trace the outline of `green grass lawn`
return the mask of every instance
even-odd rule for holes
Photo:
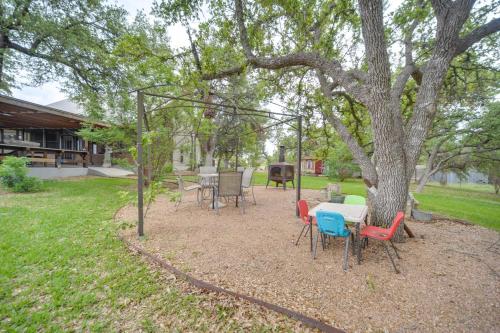
[[[420,209],[434,212],[441,215],[465,220],[494,229],[500,230],[500,196],[495,194],[491,185],[468,184],[460,186],[456,185],[450,186],[443,186],[436,184],[428,184],[422,193],[416,193],[415,196],[420,203]]]
[[[182,293],[174,282],[162,279],[160,274],[129,252],[116,236],[118,225],[112,219],[113,213],[124,203],[117,192],[132,186],[132,180],[90,178],[75,180],[44,182],[44,191],[32,194],[0,194],[0,331],[14,332],[23,331],[63,331],[74,330],[97,331],[155,331],[159,330],[178,331],[190,330],[261,331],[283,330],[283,326],[267,325],[265,320],[258,316],[242,319],[235,309],[218,304],[205,295]],[[495,229],[500,230],[500,198],[485,186],[442,186],[431,184],[420,194],[416,195],[423,209],[452,217],[463,219]],[[343,193],[365,195],[364,184],[358,180],[349,180],[341,183]],[[303,188],[320,189],[332,181],[325,177],[304,176]],[[254,181],[258,184],[265,184],[266,175],[258,172]],[[284,320],[278,324],[291,328],[294,323]]]
[[[45,182],[43,192],[31,194],[0,194],[0,331],[8,332],[67,331],[215,331],[267,331],[284,329],[273,325],[267,326],[262,318],[247,318],[244,330],[240,319],[236,319],[235,309],[215,302],[209,296],[182,293],[174,282],[165,280],[138,257],[133,256],[116,236],[118,226],[112,219],[114,212],[124,203],[116,193],[132,185],[130,180],[93,178],[89,179]],[[286,319],[281,325],[289,323]]]
[[[437,184],[428,184],[422,193],[416,193],[415,196],[420,203],[420,209],[433,212],[440,215],[464,220],[498,230],[500,230],[500,195],[495,195],[493,185],[470,184],[441,186]],[[353,194],[366,196],[366,188],[363,182],[359,179],[349,179],[340,183],[343,194]],[[337,182],[326,177],[302,176],[302,187],[308,189],[318,189],[325,188],[328,183]],[[265,185],[267,180],[267,173],[255,173],[255,184],[261,185]],[[268,186],[275,186],[273,182]]]

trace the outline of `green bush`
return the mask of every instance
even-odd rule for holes
[[[164,168],[163,172],[166,174],[171,174],[173,171],[173,164],[171,163],[166,163],[164,167]]]
[[[41,180],[35,177],[25,177],[20,181],[15,184],[14,184],[13,188],[12,188],[14,192],[31,192],[40,191],[41,189],[42,184]]]
[[[345,179],[350,178],[353,176],[354,172],[359,171],[359,167],[355,164],[351,162],[347,162],[335,161],[331,160],[330,162],[329,160],[328,176],[331,178],[335,178],[339,179],[342,183]]]
[[[0,183],[4,186],[16,192],[29,192],[40,191],[42,182],[37,178],[33,177],[27,177],[28,169],[26,166],[28,159],[24,157],[18,158],[19,157],[7,156],[0,165]]]

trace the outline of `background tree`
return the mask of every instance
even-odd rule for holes
[[[490,152],[491,146],[486,149],[480,148],[482,144],[478,141],[479,137],[473,137],[478,131],[478,126],[486,114],[485,106],[498,95],[498,72],[488,63],[483,63],[475,50],[469,50],[452,62],[443,86],[443,90],[438,100],[437,113],[423,148],[421,159],[426,166],[422,175],[418,180],[417,192],[421,192],[429,179],[439,171],[453,171],[465,177],[468,170],[474,167],[469,159],[474,154],[482,154]],[[407,107],[413,103],[416,91],[414,86],[409,86],[405,89],[406,103]],[[480,137],[488,141],[489,139],[483,129]],[[495,130],[490,127],[484,130]]]
[[[500,102],[496,101],[487,105],[487,108],[483,117],[475,122],[473,125],[476,130],[475,133],[471,133],[470,135],[477,143],[478,151],[471,155],[469,163],[476,169],[485,173],[489,176],[489,181],[494,187],[496,195],[498,194],[500,189]]]
[[[110,75],[109,64],[106,60],[113,47],[116,38],[123,32],[126,12],[122,9],[105,3],[99,0],[93,1],[63,0],[52,1],[44,0],[5,0],[0,2],[0,90],[9,93],[11,88],[19,84],[20,73],[29,73],[30,83],[35,85],[52,80],[56,80],[74,86],[84,86],[88,89],[99,91],[103,89],[101,82]]]

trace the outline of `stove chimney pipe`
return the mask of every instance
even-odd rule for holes
[[[279,147],[279,162],[281,163],[285,162],[285,146],[281,145]]]

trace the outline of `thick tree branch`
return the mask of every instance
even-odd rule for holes
[[[471,32],[466,36],[460,39],[459,38],[457,49],[456,47],[455,55],[458,55],[464,52],[474,44],[478,42],[482,39],[486,37],[499,31],[500,29],[500,18],[496,18],[485,24],[477,28]]]
[[[202,68],[201,63],[197,49],[195,44],[192,39],[191,33],[189,27],[187,27],[187,31],[189,42],[190,42],[191,50],[192,53],[195,61],[195,64],[197,68],[200,73],[202,72]]]
[[[336,60],[327,60],[317,53],[311,52],[298,52],[286,55],[267,57],[261,57],[254,55],[249,41],[246,27],[244,23],[243,5],[241,0],[235,0],[235,14],[240,36],[240,42],[249,64],[253,65],[254,67],[274,70],[288,67],[301,66],[306,66],[320,70],[324,73],[340,83],[343,87],[357,99],[365,103],[369,102],[368,90],[356,79],[363,77],[356,71],[350,73],[342,69],[341,63]]]
[[[330,123],[348,146],[356,162],[360,167],[364,178],[370,181],[370,183],[376,185],[378,182],[378,177],[374,166],[370,159],[362,148],[351,134],[347,128],[338,117],[334,114],[333,110],[327,114],[326,117]],[[330,88],[331,88],[323,73],[317,70],[317,76],[324,95],[329,99],[333,99],[333,93]]]
[[[202,75],[202,79],[205,80],[209,80],[222,79],[229,76],[242,74],[245,70],[247,66],[246,63],[245,65],[237,66],[230,68],[214,73],[206,73]]]
[[[361,18],[363,36],[368,67],[368,75],[370,79],[369,83],[372,88],[372,98],[381,98],[387,100],[391,76],[390,67],[384,28],[383,17],[383,8],[382,1],[368,0],[360,0],[359,3]]]
[[[5,41],[7,48],[20,52],[29,56],[41,59],[52,62],[58,63],[72,69],[75,75],[81,79],[92,89],[97,92],[98,90],[91,82],[91,80],[85,74],[82,69],[77,66],[75,62],[46,54],[37,52],[36,49],[28,48],[18,44],[10,41],[11,40],[6,36]]]
[[[415,104],[414,111],[407,124],[406,131],[406,141],[407,173],[409,174],[416,163],[423,144],[436,113],[436,101],[451,62],[456,55],[457,45],[459,38],[459,34],[469,16],[475,0],[467,0],[445,1],[433,0],[432,5],[436,14],[437,21],[436,34],[436,42],[431,57],[423,67],[422,79]]]

